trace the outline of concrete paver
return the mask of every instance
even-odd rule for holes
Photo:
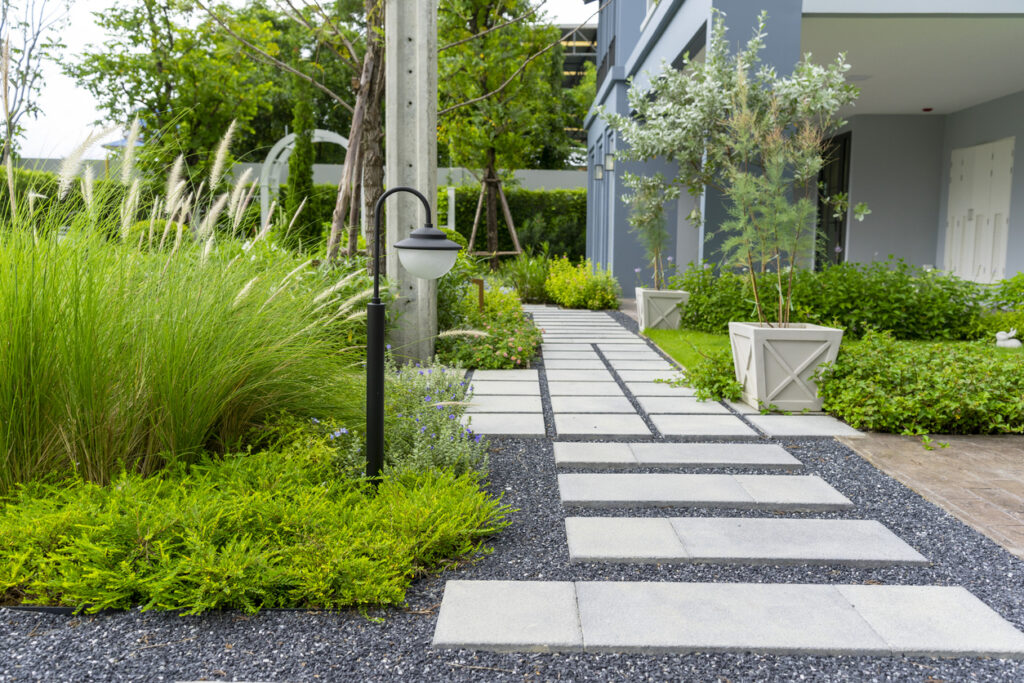
[[[620,442],[600,444],[569,442],[554,442],[553,449],[556,466],[601,468],[610,467],[678,467],[701,468],[726,467],[745,467],[793,470],[802,468],[802,463],[780,446],[765,444],[717,443],[630,443]]]
[[[650,436],[651,432],[640,416],[636,414],[610,413],[603,414],[595,413],[578,414],[572,413],[559,413],[554,414],[555,430],[558,435],[563,437],[615,435],[626,436]]]
[[[554,413],[618,413],[637,414],[632,404],[623,394],[619,396],[551,396],[551,403]]]
[[[609,363],[615,371],[632,370],[640,370],[672,372],[678,372],[679,368],[662,359],[609,359]]]
[[[509,369],[507,370],[476,370],[473,374],[473,381],[527,381],[538,382],[538,371],[535,369]]]
[[[647,396],[694,396],[695,392],[691,387],[677,387],[664,382],[630,382],[626,381],[626,388],[636,397]]]
[[[540,388],[538,383],[525,381],[509,381],[475,380],[471,382],[470,389],[474,395],[527,395],[540,396]]]
[[[462,422],[468,426],[477,434],[496,435],[508,435],[542,437],[546,434],[543,414],[527,413],[509,413],[474,413],[465,415]]]
[[[759,429],[770,436],[842,436],[855,437],[864,434],[829,415],[778,415],[774,414],[764,415],[757,414],[748,416],[748,420]]]
[[[664,435],[683,436],[702,436],[706,437],[717,436],[748,437],[757,437],[757,433],[736,416],[730,415],[674,415],[656,414],[649,417],[659,431]]]
[[[642,396],[637,399],[644,411],[650,414],[675,414],[679,415],[712,414],[731,415],[730,411],[718,401],[700,401],[693,397],[677,396],[671,396],[656,397]]]
[[[551,397],[560,396],[625,396],[618,384],[613,381],[597,382],[562,381],[553,381],[549,376],[548,381],[548,391]]]
[[[605,382],[614,381],[611,373],[604,369],[584,370],[546,370],[548,382],[555,381],[588,382]]]
[[[716,507],[739,509],[798,510],[810,511],[849,509],[853,503],[817,476],[787,475],[756,475],[648,473],[569,473],[557,475],[562,504],[592,507],[645,507],[649,506]]]
[[[474,395],[466,409],[466,413],[532,413],[541,414],[543,410],[540,395]]]
[[[624,382],[653,382],[657,380],[674,380],[678,375],[678,370],[666,370],[662,371],[652,370],[624,370],[616,372]]]
[[[516,581],[476,581],[448,580],[446,584],[433,639],[433,647],[470,648],[503,651],[569,651],[582,649],[582,635],[577,616],[575,587],[571,582]]]
[[[545,368],[547,372],[554,370],[605,370],[606,366],[601,360],[596,357],[593,359],[549,359],[545,358]]]

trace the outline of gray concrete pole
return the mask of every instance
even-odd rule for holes
[[[386,0],[385,22],[386,82],[386,187],[410,186],[422,192],[430,201],[433,219],[436,223],[437,160],[436,155],[437,81],[437,0]],[[401,193],[388,199],[386,213],[387,275],[399,298],[390,305],[397,318],[391,325],[389,337],[395,353],[415,361],[424,361],[432,358],[437,330],[436,282],[419,280],[401,268],[393,244],[409,235],[412,230],[423,225],[423,206],[417,198],[407,193]]]

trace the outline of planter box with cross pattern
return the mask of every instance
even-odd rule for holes
[[[689,293],[681,290],[660,290],[638,287],[635,290],[637,312],[639,329],[678,329],[681,315],[680,306],[686,304],[689,298]]]
[[[780,410],[795,411],[807,410],[819,411],[822,403],[813,376],[819,365],[836,360],[844,330],[803,323],[792,323],[785,327],[743,322],[729,322],[729,329],[736,379],[743,386],[743,401],[755,408],[773,406]]]

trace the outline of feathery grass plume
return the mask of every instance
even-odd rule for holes
[[[351,309],[358,303],[372,296],[373,290],[371,287],[354,295],[339,305],[339,313],[343,313]]]
[[[259,276],[255,276],[245,284],[243,288],[237,294],[232,304],[232,309],[237,308],[240,303],[247,297],[253,286],[259,278]]]
[[[136,145],[139,138],[141,127],[140,120],[137,115],[132,122],[126,142],[125,152],[122,160],[121,173],[121,183],[126,186],[129,184],[134,167],[136,156]]]
[[[257,241],[266,237],[270,230],[272,225],[273,217],[277,204],[275,199],[271,204],[267,216],[267,218],[254,240]]]
[[[179,214],[179,223],[184,224],[190,220],[193,204],[195,197],[191,192],[184,199],[181,204]]]
[[[316,304],[325,299],[346,286],[349,282],[357,276],[362,274],[363,271],[355,271],[346,276],[333,285],[325,289],[312,300],[312,304]]]
[[[94,195],[93,191],[94,185],[94,173],[92,165],[88,165],[85,169],[81,181],[81,191],[88,212],[92,213],[93,207]]]
[[[9,98],[9,76],[11,60],[10,55],[10,42],[8,37],[3,43],[2,52],[2,93],[4,112],[6,124],[6,137],[4,141],[4,161],[6,168],[7,179],[10,201],[10,208],[12,217],[17,214],[17,208],[11,152],[11,139],[12,138]]]
[[[161,208],[161,201],[158,197],[154,202],[150,216],[148,230],[148,247],[152,248],[154,236],[155,236],[155,224]]]
[[[210,176],[210,185],[211,191],[216,191],[223,174],[229,149],[236,125],[236,121],[233,120],[227,130],[218,147]]]
[[[80,170],[84,154],[98,140],[103,138],[115,129],[110,127],[90,133],[85,139],[63,162],[59,171],[58,200],[62,201],[70,190],[74,180]]]
[[[199,239],[205,239],[212,236],[216,223],[229,198],[226,192],[218,198],[201,223],[198,234]]]
[[[159,245],[159,249],[162,250],[165,246],[168,237],[171,230],[175,224],[171,218],[165,219],[164,231],[163,231]]]
[[[295,223],[305,206],[308,199],[308,197],[304,197],[300,204],[294,213],[285,233],[285,238],[289,234]]]
[[[16,200],[14,178],[12,162],[10,151],[8,149],[5,154],[5,162],[8,187],[9,191],[11,216],[17,215],[17,204]],[[34,193],[29,193],[29,198],[30,212],[32,211],[33,205],[32,197]]]
[[[176,232],[175,241],[171,253],[172,255],[177,251],[181,244],[183,240],[184,235],[185,227],[182,223],[178,223]]]
[[[184,159],[183,155],[179,155],[173,164],[172,169],[167,181],[165,195],[165,202],[169,218],[171,212],[177,208],[177,204],[185,187],[185,182],[182,177],[184,169]]]
[[[442,332],[437,335],[437,338],[443,338],[459,336],[473,337],[477,338],[490,337],[488,333],[476,330],[470,330],[449,330]]]
[[[184,196],[184,191],[187,185],[187,181],[181,179],[166,199],[165,207],[168,220],[173,220],[176,213],[180,207],[180,204]]]
[[[121,220],[121,236],[123,242],[128,239],[131,226],[133,224],[138,206],[141,185],[140,179],[136,178],[131,184],[129,191],[120,208]]]
[[[285,289],[287,284],[294,275],[308,267],[312,260],[311,258],[295,268],[286,275],[267,299],[265,300],[260,309],[262,311],[264,307],[272,301],[279,293]]]
[[[34,191],[29,191],[26,196],[28,200],[30,213],[34,213],[34,208],[35,200],[40,199],[47,199],[47,195],[40,194]]]
[[[237,206],[233,216],[232,227],[232,235],[234,236],[237,230],[240,225],[246,211],[252,201],[254,195],[257,188],[257,184],[253,183],[242,202]]]
[[[208,238],[205,244],[201,257],[200,263],[204,265],[207,261],[212,250],[214,245],[215,235],[211,233]]]
[[[345,318],[343,322],[352,322],[356,321],[366,317],[368,313],[364,310],[353,313]]]
[[[247,184],[253,172],[252,167],[248,167],[239,178],[232,189],[227,209],[229,216],[232,220],[232,225],[233,231],[236,226],[234,220],[237,208],[239,203],[243,198],[247,188]]]

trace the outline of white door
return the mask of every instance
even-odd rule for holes
[[[945,269],[963,278],[982,283],[995,282],[1005,277],[1005,270],[1013,160],[1014,138],[1006,138],[998,141],[952,151],[950,181],[947,210]]]

